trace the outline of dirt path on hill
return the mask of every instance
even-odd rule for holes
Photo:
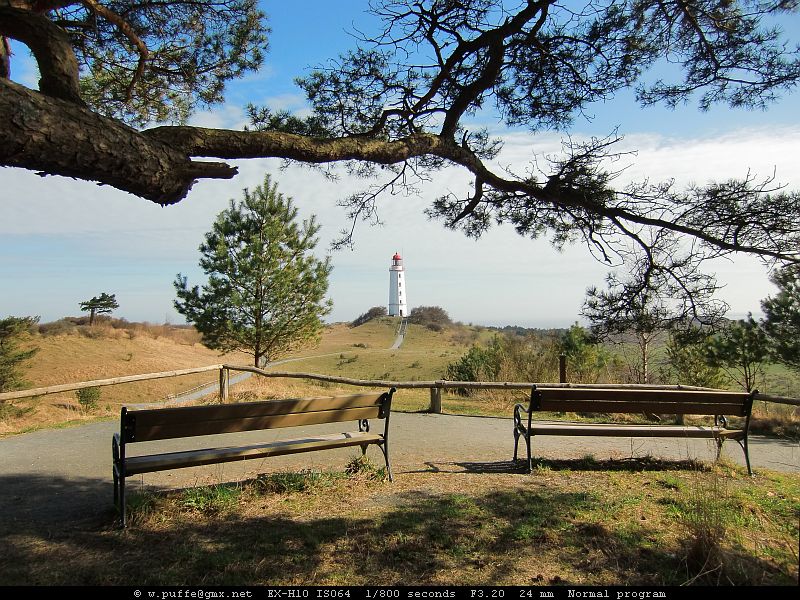
[[[112,522],[111,436],[119,426],[115,420],[59,430],[45,430],[0,439],[0,533],[13,530],[16,524],[35,521],[46,528],[79,523],[87,519]],[[391,418],[390,453],[396,478],[415,472],[491,472],[527,476],[512,462],[513,440],[511,419],[444,415],[393,413]],[[590,453],[597,461],[613,458],[623,463],[629,459],[649,456],[660,459],[712,461],[715,455],[715,444],[708,440],[657,438],[653,439],[579,438],[545,436],[535,439],[534,455],[552,461],[575,460],[574,469],[587,468],[577,461]],[[148,474],[129,479],[129,491],[145,488],[176,488],[238,480],[266,472],[307,469],[341,469],[355,453],[352,448]],[[750,436],[750,452],[755,474],[761,469],[800,473],[800,443]],[[230,444],[249,441],[269,441],[303,434],[304,428],[231,434],[219,440],[187,440],[196,447],[209,443]],[[142,452],[187,448],[186,442],[168,440],[154,443]],[[743,452],[737,443],[728,441],[722,455],[743,465]],[[309,428],[316,433],[341,431],[341,423]],[[381,453],[373,447],[368,451],[376,463],[382,462]]]

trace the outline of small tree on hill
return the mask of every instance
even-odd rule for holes
[[[650,261],[639,261],[625,279],[613,273],[607,277],[607,289],[589,288],[582,313],[592,324],[592,330],[598,339],[624,339],[624,335],[633,335],[638,346],[638,359],[630,365],[635,383],[649,383],[651,378],[650,357],[654,342],[668,330],[698,324],[710,327],[716,326],[728,308],[727,304],[713,297],[718,288],[715,278],[698,271],[697,266],[692,260],[686,260],[677,254],[678,250],[672,243],[655,240],[663,245],[658,249],[663,260],[669,262],[669,268],[655,267]]]
[[[20,372],[20,368],[24,362],[30,359],[38,352],[38,348],[23,350],[18,349],[20,342],[30,328],[38,322],[39,317],[8,317],[0,321],[0,392],[7,392],[22,388],[26,384]]]
[[[772,343],[774,358],[795,369],[800,371],[800,265],[790,265],[774,273],[771,278],[772,282],[780,288],[778,294],[774,297],[769,297],[762,302],[762,308],[765,314],[764,327]]]
[[[89,326],[93,325],[97,315],[102,314],[109,314],[119,307],[114,294],[103,293],[98,296],[94,297],[89,300],[80,303],[80,307],[81,311],[90,312],[89,321]]]
[[[267,174],[262,187],[258,185],[252,193],[245,189],[243,201],[237,203],[231,199],[229,208],[220,213],[200,248],[200,265],[209,278],[207,284],[190,288],[186,277],[179,274],[174,283],[178,298],[174,307],[201,332],[205,345],[223,351],[243,351],[253,355],[256,367],[317,338],[322,328],[321,318],[331,310],[331,302],[325,299],[331,267],[329,259],[321,261],[313,256],[319,228],[314,217],[297,225],[297,210],[290,199],[282,196]]]

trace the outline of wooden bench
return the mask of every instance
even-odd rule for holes
[[[561,387],[546,388],[533,386],[529,406],[518,404],[514,406],[514,461],[517,461],[519,437],[524,437],[527,448],[528,470],[532,470],[531,438],[537,435],[637,437],[674,437],[715,439],[718,459],[725,440],[732,439],[738,442],[744,451],[748,472],[752,475],[748,446],[748,435],[751,411],[755,391],[751,394],[738,392],[652,389],[624,389]],[[714,426],[676,425],[601,424],[566,422],[533,422],[533,414],[542,411],[638,414],[642,413],[714,416]],[[746,418],[742,429],[729,429],[726,415]],[[523,413],[527,413],[527,423],[523,417]]]
[[[389,478],[393,480],[388,451],[389,423],[392,395],[397,390],[393,388],[382,394],[365,394],[251,402],[235,404],[140,410],[122,408],[120,433],[115,433],[112,442],[114,489],[114,502],[119,507],[122,527],[126,524],[125,478],[138,474],[196,466],[356,446],[365,454],[369,445],[377,445],[383,453]],[[358,420],[358,431],[337,434],[309,435],[289,440],[249,443],[235,446],[211,447],[195,450],[128,456],[128,447],[132,444],[151,441],[273,429]],[[370,432],[369,419],[385,419],[383,433]]]

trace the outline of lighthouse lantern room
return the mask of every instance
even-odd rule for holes
[[[390,276],[388,316],[399,316],[404,317],[408,315],[407,302],[407,293],[403,262],[402,258],[399,253],[395,253],[389,270]]]

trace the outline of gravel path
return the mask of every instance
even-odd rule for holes
[[[44,526],[80,521],[108,514],[112,505],[111,438],[119,423],[108,421],[60,430],[46,430],[0,439],[0,530],[25,522],[35,521]],[[396,477],[401,478],[404,473],[450,471],[519,472],[510,461],[513,451],[512,422],[510,418],[494,418],[398,413],[393,413],[391,420],[390,453]],[[576,459],[591,453],[598,460],[650,456],[657,458],[714,460],[715,444],[708,440],[670,439],[625,439],[590,437],[576,438],[545,436],[534,439],[534,455],[548,459]],[[243,479],[260,473],[285,470],[342,468],[358,451],[344,449],[147,474],[128,480],[131,492],[139,487],[175,488]],[[751,435],[750,450],[754,471],[758,474],[759,468],[788,472],[800,472],[800,443]],[[301,435],[304,428],[227,435],[217,442],[225,446],[247,440],[267,441]],[[132,447],[139,453],[155,450],[177,449],[179,442],[167,440]],[[744,464],[742,449],[734,442],[727,442],[722,453],[739,464]],[[342,431],[340,423],[308,429],[315,431]],[[380,451],[372,447],[369,452],[376,463],[381,461]]]

